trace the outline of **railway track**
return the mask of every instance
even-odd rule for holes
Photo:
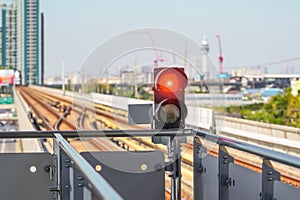
[[[110,108],[106,106],[96,104],[92,106],[87,106],[86,112],[90,112],[91,115],[95,114],[95,120],[97,120],[99,124],[104,124],[105,128],[114,129],[144,129],[143,127],[139,126],[132,125],[128,125],[127,119],[123,118],[127,116],[127,113]],[[162,145],[146,145],[143,149],[137,144],[132,143],[130,138],[118,138],[118,141],[124,149],[128,150],[139,151],[146,150],[144,149],[151,150],[156,149],[166,153],[166,147]],[[191,199],[192,195],[191,193],[192,171],[183,169],[183,183],[187,188],[185,191],[185,195],[186,199]],[[74,102],[58,97],[58,100],[64,104],[69,106]],[[50,94],[51,98],[55,98],[56,97]],[[42,95],[49,95],[46,93],[42,93]],[[78,107],[78,105],[73,105],[73,107]],[[113,112],[115,115],[111,116]],[[133,138],[134,141],[137,138]],[[117,123],[119,125],[116,125],[116,121]],[[145,139],[140,139],[143,140]]]
[[[27,88],[23,88],[22,90],[19,90],[20,93],[36,117],[37,117],[42,120],[43,126],[46,130],[55,130],[55,128],[62,130],[75,130],[76,128],[73,123],[66,119],[66,117],[70,112],[70,108],[65,110],[65,113],[61,114],[57,113],[53,107],[45,103],[40,99],[39,95],[33,92]]]
[[[67,110],[61,108],[66,108],[71,107],[75,110],[73,111],[76,112],[69,116],[82,116],[82,123],[84,127],[91,126],[89,123],[84,122],[84,118],[89,115],[86,113],[91,113],[96,116],[94,120],[102,127],[107,127],[113,129],[143,129],[139,126],[129,126],[126,119],[123,118],[127,116],[127,112],[118,110],[106,106],[100,105],[93,105],[85,108],[84,114],[80,114],[80,106],[73,104],[72,100],[42,92],[40,92],[39,95],[44,96],[44,101],[47,101],[52,107],[56,107],[57,110]],[[126,149],[135,150],[139,150],[141,144],[144,145],[144,148],[148,148],[157,149],[166,152],[166,149],[159,145],[154,145],[150,140],[146,139],[133,138],[129,139],[119,138],[118,143]],[[186,152],[182,159],[184,164],[188,170],[187,169],[185,173],[187,177],[192,177],[191,167],[188,167],[193,165],[192,154],[193,150],[192,144],[183,144],[183,149],[184,147]],[[250,163],[239,157],[234,155],[235,159],[235,163],[248,168],[257,172],[261,172],[261,167],[257,164]],[[298,178],[283,174],[281,177],[281,181],[288,183],[297,187],[300,187],[300,182]],[[97,140],[90,140],[90,144],[97,148],[100,148],[100,143],[102,143],[102,149],[105,148],[103,145],[107,146],[111,145],[110,141],[104,141],[100,142]],[[212,155],[217,156],[217,151],[213,151],[208,152]],[[118,126],[116,126],[116,121],[118,121]],[[37,111],[41,110],[38,107]],[[74,108],[78,108],[76,111]],[[114,115],[110,114],[114,112]]]
[[[32,90],[28,88],[19,88],[18,90],[32,111],[34,116],[38,118],[42,121],[43,128],[47,130],[76,130],[77,127],[84,129],[86,125],[84,125],[84,119],[88,116],[85,112],[86,110],[91,111],[91,108],[83,109],[83,114],[80,114],[80,109],[74,110],[71,109],[71,102],[62,98],[51,95],[47,95],[46,93],[40,93]],[[79,152],[87,150],[116,151],[125,151],[124,149],[118,146],[106,138],[93,138],[85,141],[69,140],[70,144]],[[66,117],[71,115],[72,117],[76,118],[76,113],[78,116],[77,125],[72,124]],[[169,200],[170,198],[170,187],[165,187],[166,199]],[[62,114],[60,114],[61,110],[63,110]],[[187,196],[183,194],[183,197],[187,197]],[[75,107],[81,107],[76,105]],[[108,115],[106,111],[105,115]],[[188,197],[184,199],[189,199]]]

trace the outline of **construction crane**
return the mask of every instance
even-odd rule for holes
[[[154,47],[154,50],[156,58],[154,61],[155,68],[156,67],[158,67],[158,63],[161,62],[161,63],[164,62],[163,56],[163,52],[160,52],[160,55],[156,48],[155,40],[154,39],[150,31],[148,32],[144,32],[149,36],[153,49]]]
[[[223,58],[222,52],[221,41],[220,35],[216,35],[217,39],[218,39],[219,51],[219,74],[223,74],[222,68]]]

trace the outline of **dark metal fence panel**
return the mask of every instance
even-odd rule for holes
[[[260,199],[260,195],[262,186],[262,181],[261,174],[253,171],[244,167],[231,163],[229,166],[229,174],[231,181],[230,180],[229,195],[229,199],[232,200],[249,200]]]
[[[79,132],[65,132],[61,133],[49,132],[21,132],[3,133],[0,138],[35,138],[52,137],[56,140],[54,147],[54,156],[47,153],[0,154],[0,174],[2,182],[0,186],[1,199],[53,199],[57,198],[68,199],[97,199],[95,196],[118,199],[122,199],[118,192],[127,199],[164,199],[164,158],[162,153],[158,156],[148,157],[144,154],[133,153],[138,156],[129,157],[127,151],[120,154],[113,152],[96,153],[92,156],[83,154],[87,160],[80,156],[70,145],[64,137],[78,137]],[[300,189],[284,184],[280,182],[280,174],[272,166],[270,161],[276,161],[294,167],[300,168],[300,158],[224,137],[197,130],[173,131],[161,131],[155,136],[182,136],[191,135],[198,139],[194,144],[194,199],[199,200],[256,199],[270,200],[289,199],[299,199]],[[240,166],[233,164],[233,159],[226,151],[227,147],[257,155],[263,158],[262,174],[257,173]],[[220,145],[218,158],[208,155],[206,150],[202,145],[199,138],[214,142]],[[105,131],[101,133],[93,131],[87,131],[85,136],[92,137],[99,136],[104,137],[108,135],[113,136],[126,137],[122,131]],[[158,130],[133,131],[125,131],[132,136],[149,136]],[[110,166],[114,163],[123,167],[123,171]],[[101,166],[98,174],[94,169],[97,165]],[[136,173],[144,170],[145,174]],[[130,196],[135,191],[134,197]],[[131,182],[136,184],[130,186]]]
[[[300,198],[300,189],[286,184],[279,181],[275,181],[274,184],[274,199],[279,200],[299,200]]]
[[[207,154],[207,152],[206,148],[202,146],[199,140],[195,140],[194,143],[194,199],[197,200],[218,200],[218,158],[212,156]]]
[[[54,185],[54,182],[50,176],[50,170],[54,163],[52,155],[48,153],[27,153],[21,154],[11,153],[7,154],[3,152],[0,156],[1,165],[0,163],[0,178],[1,176],[0,189],[1,199],[28,199],[33,200],[50,199],[54,199],[54,194],[50,191],[50,187]]]
[[[80,153],[93,167],[99,171],[99,174],[105,178],[111,186],[115,188],[124,199],[137,200],[144,199],[142,200],[165,199],[165,181],[164,158],[163,153],[158,151],[148,152],[127,152],[92,152]]]

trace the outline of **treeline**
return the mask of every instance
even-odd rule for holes
[[[145,90],[142,86],[137,89],[138,94],[136,96],[134,87],[128,87],[121,89],[117,89],[117,88],[110,85],[100,84],[97,85],[92,88],[96,88],[96,91],[88,91],[90,92],[94,92],[106,94],[113,95],[118,95],[118,96],[134,98],[137,97],[140,99],[149,100],[153,100],[153,93],[150,92]]]
[[[277,95],[272,97],[267,103],[263,104],[262,103],[243,106],[231,106],[226,109],[227,113],[234,114],[240,114],[241,118],[269,123],[276,124],[291,126],[300,128],[300,97],[296,97],[291,94],[291,89],[286,89],[283,96]]]

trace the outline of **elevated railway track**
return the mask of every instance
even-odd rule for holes
[[[19,91],[27,103],[31,106],[32,110],[38,118],[42,120],[43,127],[47,130],[54,130],[55,127],[61,130],[92,129],[98,128],[123,129],[144,129],[144,127],[128,125],[126,117],[127,117],[127,112],[107,106],[99,104],[90,105],[86,103],[82,105],[89,105],[83,108],[81,105],[77,105],[69,99],[64,97],[35,90],[28,88],[20,88]],[[104,139],[102,138],[101,140],[97,139],[88,140],[88,144],[79,144],[79,142],[73,141],[75,146],[77,146],[78,151],[82,151],[82,149],[121,150],[127,149],[131,150],[152,149],[158,149],[164,152],[166,152],[165,146],[155,145],[148,139],[132,138],[128,139],[124,138],[109,138],[112,140]],[[184,177],[188,177],[182,181],[192,182],[191,177],[193,177],[191,169],[193,162],[192,156],[193,148],[191,143],[181,145],[184,150],[184,152],[182,159],[184,167],[182,171]],[[260,164],[255,164],[256,161],[251,160],[247,161],[235,152],[231,154],[236,157],[235,162],[236,163],[255,171],[261,172]],[[297,187],[300,187],[300,177],[296,174],[288,175],[285,171],[281,177],[282,181]],[[211,148],[209,154],[218,157],[217,149]],[[186,199],[192,198],[192,196],[185,191]],[[61,114],[48,114],[48,112],[57,113]],[[28,95],[33,94],[32,100]],[[111,140],[118,144],[119,145],[114,145]],[[77,124],[73,125],[76,120]],[[167,188],[166,192],[170,190]],[[57,121],[61,121],[58,124]],[[93,124],[90,122],[96,122]],[[189,188],[190,191],[193,188]]]
[[[35,121],[40,121],[41,129],[50,130],[74,130],[83,129],[88,130],[92,127],[89,123],[85,123],[85,118],[87,118],[89,112],[93,113],[94,111],[91,107],[87,108],[81,107],[83,113],[80,113],[80,105],[72,105],[72,102],[66,99],[42,92],[38,92],[29,88],[18,88],[18,91],[23,97],[26,102],[32,110]],[[83,140],[69,139],[70,144],[79,152],[88,151],[122,151],[129,150],[129,145],[131,150],[138,150],[138,148],[133,148],[134,144],[127,143],[127,148],[123,143],[119,146],[114,143],[107,138],[91,138],[93,139]],[[103,121],[95,118],[99,123],[103,124],[108,128],[112,126],[108,125],[105,125],[113,123],[107,111],[100,110],[95,113],[107,119]],[[170,195],[170,185],[166,181],[166,199],[169,199]],[[191,199],[192,197],[189,191],[184,191],[182,196],[186,199]],[[140,148],[139,150],[145,150],[150,148]],[[62,107],[65,108],[62,113],[60,113]],[[126,123],[119,119],[119,123]],[[48,148],[50,152],[53,146],[50,144],[51,148]],[[71,118],[67,119],[67,116],[71,116]],[[127,123],[126,127],[131,127]],[[186,185],[190,185],[187,182]],[[70,119],[73,118],[73,121]],[[71,122],[78,122],[74,123]],[[119,147],[122,146],[123,148]],[[167,175],[166,178],[167,181]]]

